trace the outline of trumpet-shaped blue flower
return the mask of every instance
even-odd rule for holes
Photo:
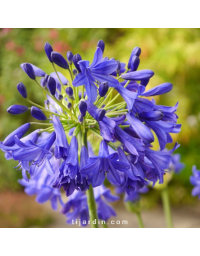
[[[91,174],[92,172],[92,186],[95,187],[102,185],[104,180],[107,174],[107,178],[112,184],[116,185],[120,185],[120,176],[118,172],[118,171],[125,172],[129,167],[129,165],[125,163],[118,161],[117,162],[118,156],[116,153],[110,155],[108,151],[108,147],[106,141],[102,140],[100,145],[99,154],[98,156],[90,157],[88,161],[88,165],[87,165],[81,169],[81,173],[84,174]]]
[[[109,86],[111,87],[115,87],[119,82],[113,77],[109,75],[117,69],[117,62],[113,60],[111,60],[103,61],[103,55],[102,51],[98,46],[92,63],[93,64],[89,65],[89,61],[84,61],[82,60],[78,62],[81,72],[77,75],[73,81],[73,86],[77,87],[78,86],[84,85],[86,90],[87,95],[90,102],[92,103],[96,100],[97,94],[97,88],[96,84],[100,82],[108,82]]]
[[[58,201],[63,206],[63,202],[61,198],[61,194],[60,189],[52,187],[52,184],[55,178],[55,176],[53,175],[49,175],[45,165],[36,176],[36,177],[28,181],[24,179],[19,180],[20,184],[25,187],[25,193],[31,196],[36,194],[36,201],[41,204],[46,202],[50,200],[53,211],[58,209]],[[50,161],[51,164],[54,170],[58,170],[58,169],[60,165],[60,161],[53,157]]]

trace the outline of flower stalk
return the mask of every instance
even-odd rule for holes
[[[163,189],[162,189],[161,193],[163,205],[164,212],[166,220],[167,226],[169,228],[173,228],[173,225],[171,212],[170,201],[169,197],[168,188],[166,187]]]

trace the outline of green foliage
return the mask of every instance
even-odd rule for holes
[[[181,154],[182,161],[186,164],[185,170],[179,175],[174,178],[174,183],[189,186],[189,177],[191,173],[191,168],[194,163],[200,169],[200,159],[197,154],[200,145],[199,130],[200,110],[199,97],[200,93],[199,78],[200,60],[199,56],[200,42],[200,29],[10,29],[12,30],[0,29],[0,115],[1,119],[0,132],[0,142],[12,131],[25,122],[33,120],[28,113],[18,116],[11,116],[5,111],[11,104],[26,104],[26,102],[17,91],[16,86],[18,82],[23,82],[27,88],[29,97],[38,103],[42,103],[43,97],[42,92],[38,92],[35,85],[21,69],[19,65],[24,62],[30,62],[44,70],[47,74],[53,72],[52,68],[44,52],[43,48],[46,41],[53,45],[54,50],[60,52],[65,56],[68,50],[72,50],[74,54],[80,53],[84,59],[91,60],[98,40],[103,39],[106,44],[105,55],[127,63],[130,53],[135,46],[140,46],[142,50],[140,69],[149,69],[154,70],[155,74],[147,88],[155,86],[164,82],[171,82],[174,86],[173,90],[169,93],[160,97],[156,96],[156,101],[160,104],[172,106],[179,100],[178,116],[179,114],[179,123],[182,123],[182,130],[180,134],[173,136],[174,140],[179,142],[181,145],[177,152]],[[18,188],[16,181],[22,174],[13,169],[13,161],[5,161],[1,152],[0,155],[0,189],[7,187]],[[66,74],[64,70],[59,69],[62,73]],[[173,146],[169,144],[169,149]]]

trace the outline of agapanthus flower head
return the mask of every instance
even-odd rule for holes
[[[25,87],[21,82],[16,86],[19,92],[32,106],[12,105],[7,111],[12,114],[24,113],[30,108],[31,115],[39,121],[31,122],[32,126],[37,126],[37,130],[28,135],[23,137],[30,127],[30,122],[23,125],[8,135],[4,141],[0,143],[0,148],[5,154],[6,159],[13,159],[19,162],[17,168],[21,169],[23,178],[21,182],[26,188],[26,192],[37,194],[37,201],[41,203],[51,199],[53,208],[56,208],[56,202],[61,200],[60,188],[63,188],[69,200],[62,210],[70,222],[75,218],[80,218],[83,226],[83,220],[88,220],[89,216],[88,207],[85,192],[90,193],[93,186],[98,212],[98,218],[107,221],[110,217],[116,215],[113,209],[108,203],[118,199],[102,186],[106,178],[112,185],[119,186],[134,200],[150,181],[154,184],[158,181],[162,183],[165,172],[171,168],[170,163],[174,164],[176,171],[182,169],[177,156],[172,157],[172,153],[178,147],[177,143],[172,150],[165,150],[167,144],[174,142],[170,134],[180,132],[181,125],[177,123],[178,117],[176,113],[178,107],[178,103],[172,106],[157,105],[154,96],[169,93],[173,86],[169,83],[164,83],[146,91],[146,86],[155,73],[150,70],[138,70],[141,51],[139,47],[134,47],[127,64],[113,58],[104,57],[105,43],[100,40],[95,51],[93,61],[83,60],[80,54],[67,53],[67,60],[59,53],[54,51],[49,42],[44,45],[45,52],[54,69],[52,73],[47,74],[41,69],[30,63],[22,63],[21,68],[30,78],[37,88],[34,93],[41,91],[44,96],[44,106],[41,106],[27,98],[27,92]],[[64,69],[69,75],[69,82],[64,74],[56,70],[56,65]],[[152,149],[157,138],[161,147],[157,150]],[[97,149],[99,144],[99,153],[91,154],[91,147]],[[40,82],[37,77],[41,77]]]

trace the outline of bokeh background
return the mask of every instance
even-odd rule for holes
[[[37,89],[34,84],[24,73],[20,67],[20,63],[29,62],[39,67],[47,73],[53,72],[52,67],[47,58],[44,51],[44,45],[47,41],[52,45],[54,50],[59,52],[66,56],[66,52],[70,50],[75,54],[80,53],[83,59],[92,60],[97,41],[102,38],[106,45],[104,56],[113,57],[117,60],[127,63],[131,52],[134,47],[138,45],[142,49],[140,69],[152,69],[155,73],[148,86],[149,88],[165,82],[171,82],[174,86],[173,90],[169,93],[155,98],[158,103],[164,105],[173,106],[179,100],[179,106],[178,111],[179,121],[182,125],[181,133],[173,136],[174,140],[179,142],[182,146],[176,151],[181,154],[181,159],[185,164],[185,169],[178,175],[174,175],[170,183],[170,196],[173,207],[180,207],[184,205],[189,207],[198,204],[198,199],[191,197],[191,186],[189,182],[189,178],[193,163],[200,169],[200,159],[199,155],[200,143],[200,63],[200,29],[129,29],[122,28],[118,29],[0,29],[0,141],[4,140],[7,135],[25,122],[32,120],[28,112],[22,115],[14,116],[9,115],[6,110],[11,104],[26,104],[25,100],[21,97],[16,88],[17,82],[22,82],[27,86],[28,94],[36,103],[42,103],[43,95]],[[5,161],[3,152],[0,152],[0,227],[45,227],[54,222],[54,216],[42,206],[38,205],[34,202],[34,197],[29,197],[23,193],[23,188],[18,184],[17,180],[21,177],[21,173],[12,168],[17,164],[13,161]],[[144,196],[143,205],[145,209],[157,208],[161,203],[158,190],[151,190],[148,194]],[[169,149],[173,146],[169,144]]]

